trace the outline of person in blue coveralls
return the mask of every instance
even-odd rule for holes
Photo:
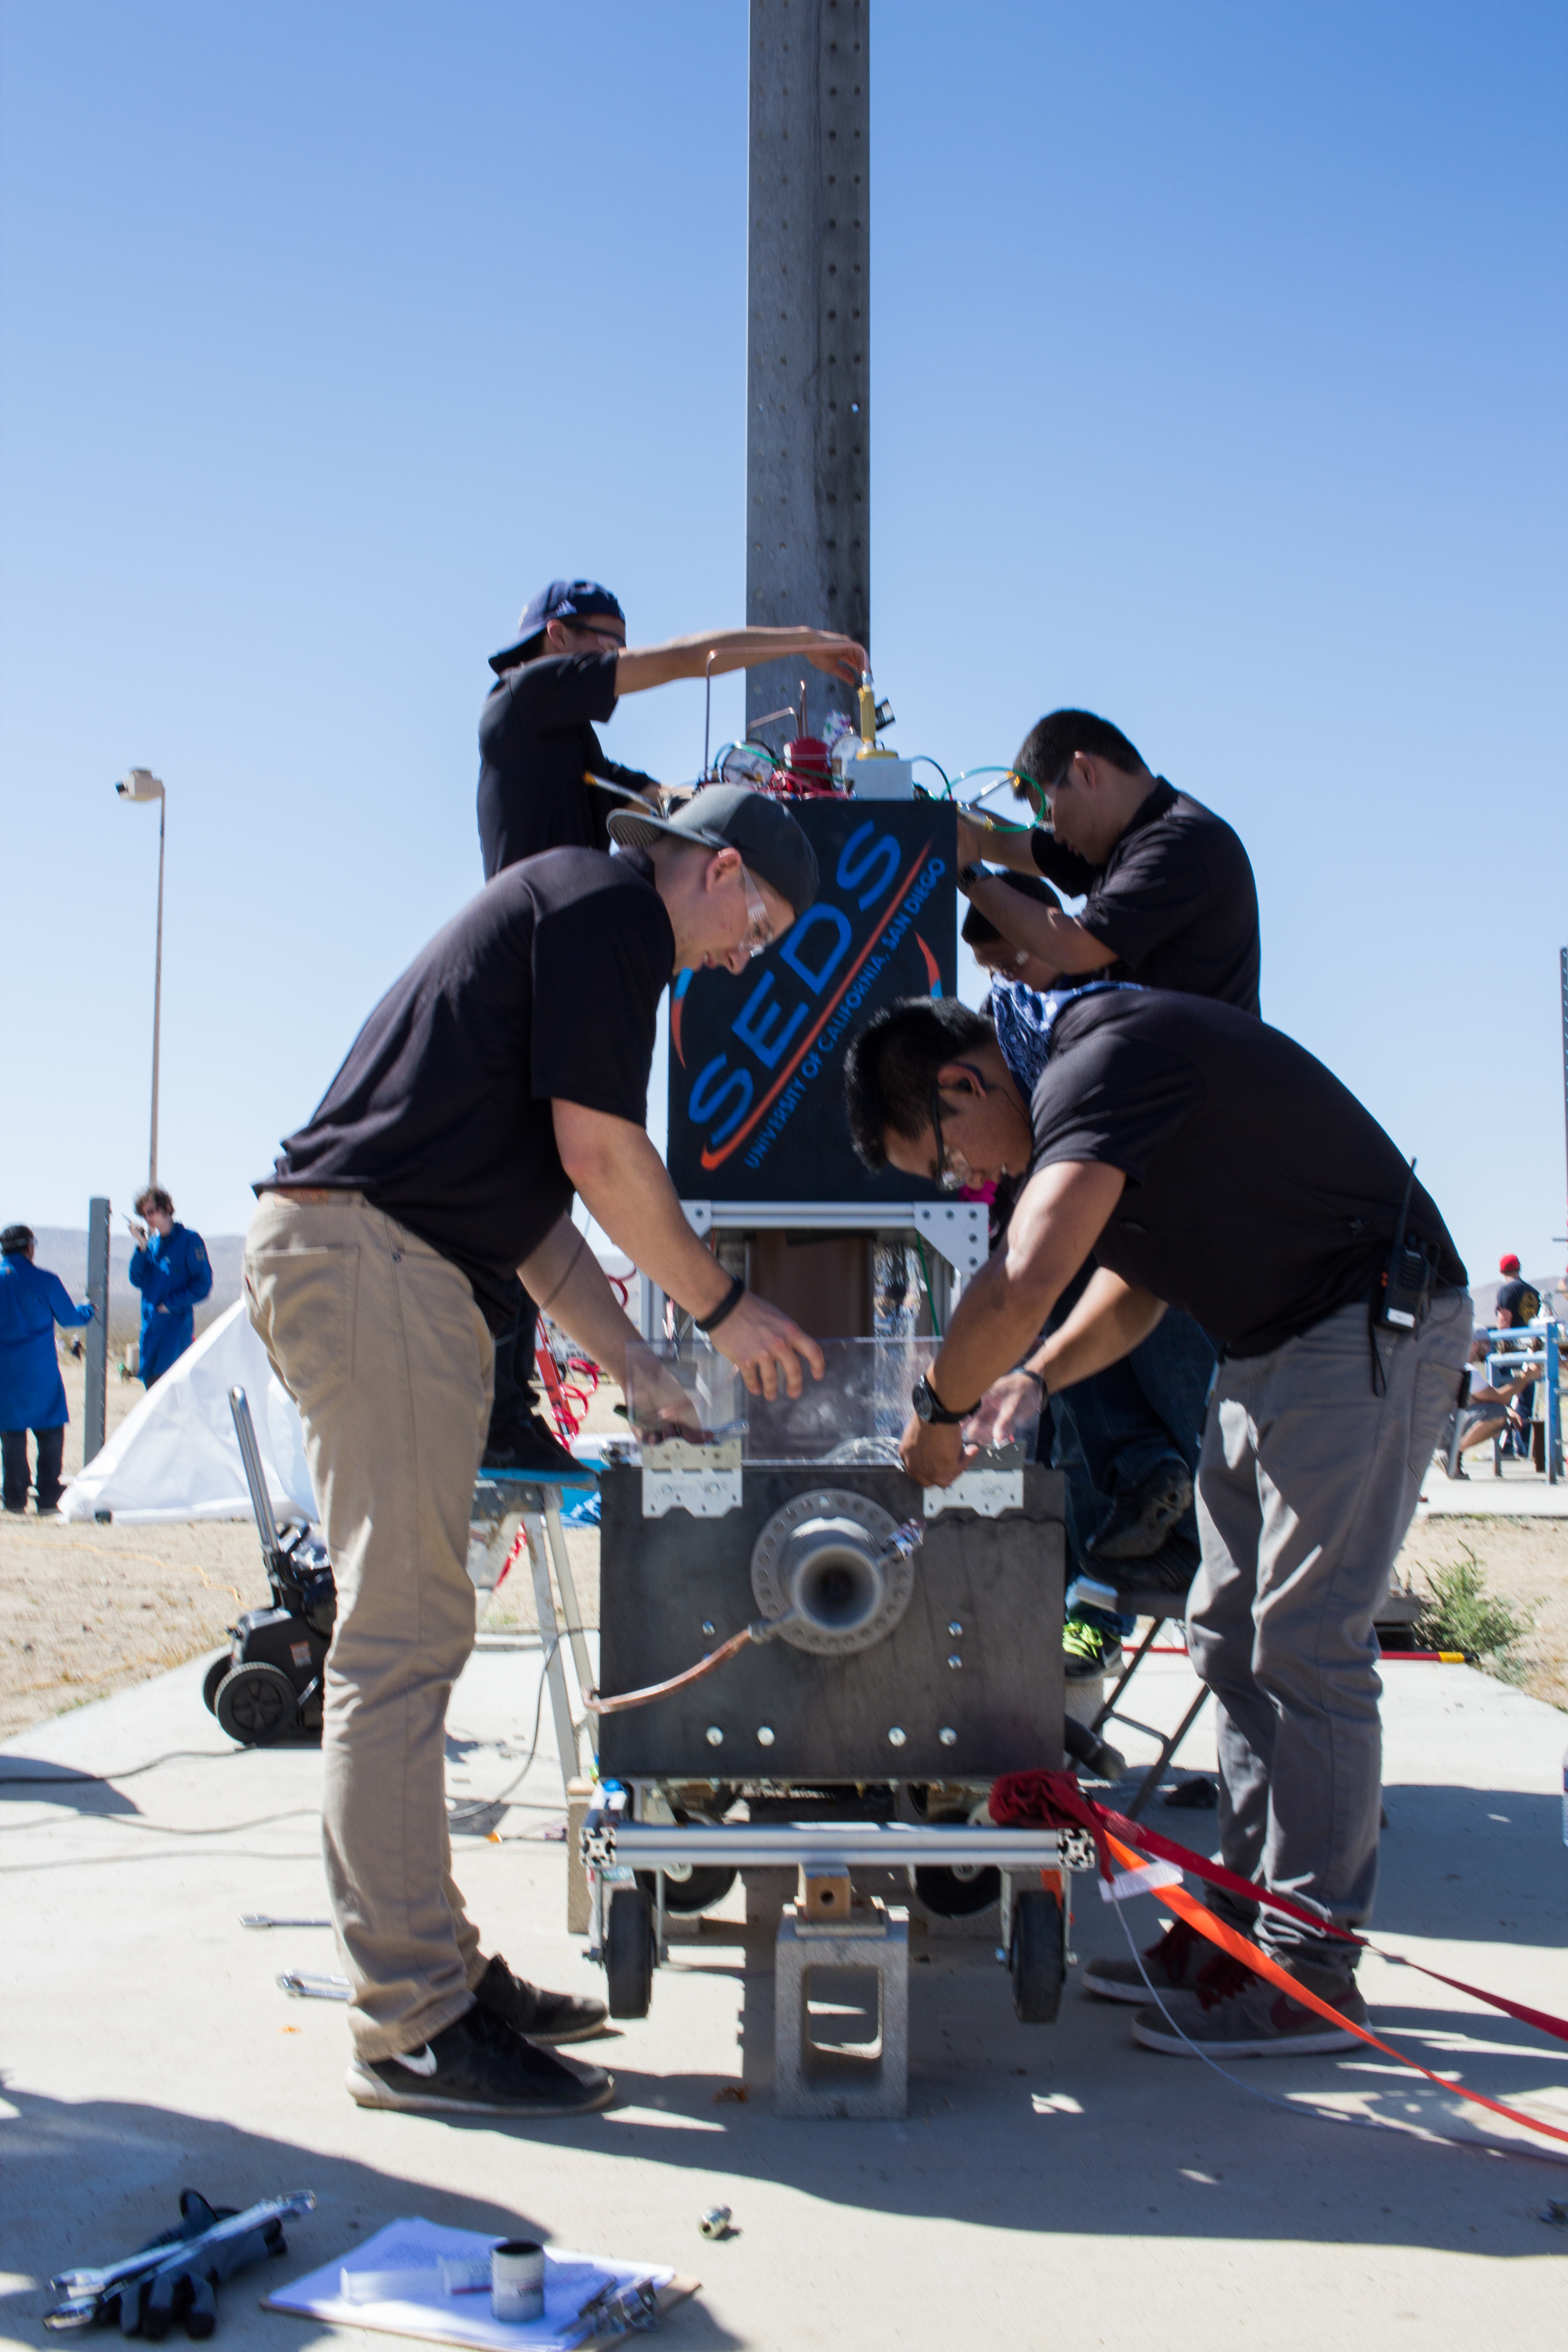
[[[142,1295],[139,1355],[140,1373],[148,1388],[193,1344],[195,1307],[210,1294],[214,1279],[202,1237],[176,1222],[172,1197],[161,1187],[149,1187],[137,1196],[134,1208],[146,1225],[127,1219],[139,1245],[131,1261],[128,1279]]]
[[[31,1431],[37,1448],[36,1494],[38,1517],[55,1516],[62,1489],[60,1475],[68,1409],[54,1339],[55,1323],[72,1328],[93,1320],[91,1302],[75,1305],[58,1276],[35,1265],[36,1237],[30,1228],[16,1223],[0,1232],[0,1447],[3,1451],[3,1502],[7,1514],[24,1512],[30,1481],[26,1434]]]

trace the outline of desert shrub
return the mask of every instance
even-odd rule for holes
[[[1427,1591],[1415,1628],[1417,1638],[1435,1650],[1461,1651],[1500,1679],[1518,1684],[1527,1668],[1520,1649],[1534,1627],[1535,1608],[1517,1609],[1489,1589],[1479,1559],[1471,1547],[1463,1546],[1461,1558],[1427,1571]]]

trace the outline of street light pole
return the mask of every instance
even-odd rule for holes
[[[157,1185],[161,1011],[162,931],[163,906],[164,853],[166,795],[163,782],[143,768],[132,769],[116,786],[117,794],[132,803],[157,802],[160,811],[159,854],[150,1133],[149,1185]]]

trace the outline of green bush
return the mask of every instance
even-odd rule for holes
[[[1518,1653],[1533,1628],[1535,1609],[1517,1610],[1490,1591],[1474,1549],[1465,1545],[1462,1558],[1429,1571],[1428,1589],[1415,1629],[1417,1639],[1436,1650],[1462,1651],[1486,1670],[1512,1684],[1521,1681],[1528,1664]]]

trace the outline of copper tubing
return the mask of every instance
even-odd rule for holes
[[[609,1697],[602,1697],[595,1689],[585,1696],[584,1704],[588,1711],[600,1716],[642,1706],[693,1684],[717,1669],[753,1640],[766,1637],[747,1626],[696,1664],[663,1683]]]

